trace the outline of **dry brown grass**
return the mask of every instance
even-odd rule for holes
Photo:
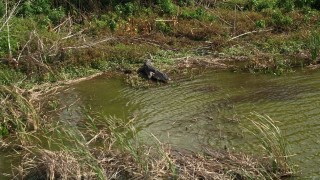
[[[94,171],[86,164],[80,162],[79,157],[74,157],[73,155],[66,152],[54,152],[46,150],[41,150],[37,156],[29,159],[26,158],[31,156],[26,156],[23,163],[20,169],[19,175],[26,179],[71,179],[69,178],[80,179],[84,178],[86,179],[90,179],[96,176]]]
[[[163,144],[154,137],[157,141],[154,145],[148,145],[142,144],[135,137],[135,129],[132,125],[134,118],[128,122],[120,119],[108,119],[102,120],[90,118],[80,123],[83,125],[77,129],[67,125],[51,127],[50,134],[57,134],[52,137],[46,135],[45,138],[59,146],[53,151],[38,145],[30,146],[19,152],[22,156],[22,162],[15,172],[15,177],[21,179],[126,179],[276,179],[280,177],[282,172],[280,169],[275,172],[267,162],[261,156],[261,159],[250,157],[239,153],[224,151],[219,151],[212,149],[207,149],[203,152],[199,153],[178,149],[173,149],[168,145]],[[44,132],[48,133],[45,128]]]
[[[15,132],[16,130],[21,131],[36,130],[39,125],[39,118],[37,114],[36,110],[31,103],[28,98],[28,92],[15,86],[0,86],[0,95],[1,99],[0,103],[1,125],[6,127],[10,132]]]
[[[33,178],[37,179],[41,178],[48,179],[100,179],[97,169],[100,168],[104,178],[109,179],[249,179],[266,179],[265,170],[257,160],[244,155],[224,152],[211,151],[203,155],[185,151],[171,150],[167,148],[162,149],[162,153],[156,155],[158,150],[148,147],[144,154],[147,164],[140,164],[131,154],[108,150],[96,149],[92,151],[92,159],[88,161],[85,156],[81,156],[65,151],[55,151],[41,150],[37,155],[33,154],[24,157],[18,176],[27,179]]]

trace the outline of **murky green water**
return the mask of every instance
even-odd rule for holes
[[[122,77],[111,77],[102,76],[72,86],[59,94],[60,101],[68,107],[59,115],[61,120],[75,123],[83,117],[83,106],[92,113],[101,113],[107,116],[114,116],[125,119],[135,118],[135,123],[139,132],[139,136],[147,142],[154,135],[162,142],[171,144],[178,147],[197,151],[206,146],[225,148],[258,154],[257,141],[244,134],[241,126],[245,126],[249,123],[246,118],[253,111],[263,114],[267,114],[276,121],[290,144],[290,152],[295,155],[290,159],[298,165],[302,175],[295,179],[320,179],[320,90],[320,72],[312,71],[305,71],[281,76],[263,75],[256,75],[244,73],[216,72],[208,72],[201,75],[192,80],[183,80],[175,81],[167,85],[144,89],[134,89],[124,84]],[[11,173],[12,165],[18,166],[19,158],[14,156],[8,151],[2,151],[0,158],[0,172]],[[0,175],[1,180],[6,176]]]
[[[16,167],[18,161],[19,163],[20,161],[20,157],[17,156],[12,153],[11,151],[4,150],[0,152],[1,153],[0,158],[0,179],[4,179],[2,180],[9,179],[7,180],[11,179],[10,176],[12,172],[12,169]]]
[[[290,150],[293,155],[292,161],[298,165],[304,178],[320,178],[320,72],[298,72],[282,76],[262,75],[257,75],[242,73],[218,72],[209,72],[190,80],[175,82],[168,85],[145,89],[136,89],[126,86],[120,77],[111,78],[101,77],[77,84],[63,95],[66,102],[78,99],[78,103],[86,106],[91,111],[126,119],[135,117],[136,125],[140,136],[148,141],[152,132],[161,141],[182,148],[197,150],[209,145],[222,148],[226,147],[235,150],[252,151],[257,143],[243,134],[240,124],[246,126],[246,118],[251,112],[255,111],[261,114],[266,114],[275,120],[280,122],[278,124],[290,144]],[[63,120],[76,116],[80,116],[79,107],[74,106],[60,115]]]
[[[276,121],[290,143],[290,150],[293,155],[292,161],[298,165],[304,178],[320,178],[320,85],[319,80],[320,72],[312,72],[298,72],[281,76],[263,75],[256,75],[243,73],[217,72],[209,72],[197,77],[193,80],[174,82],[168,85],[145,89],[136,89],[126,86],[120,77],[116,78],[109,78],[101,77],[77,84],[71,94],[78,96],[81,103],[93,111],[122,118],[130,118],[135,117],[136,125],[139,130],[140,137],[149,137],[151,133],[164,143],[170,143],[174,146],[194,150],[198,150],[209,145],[221,148],[226,147],[243,151],[252,151],[256,145],[256,141],[248,138],[242,132],[239,121],[246,126],[246,118],[253,111],[268,115]]]

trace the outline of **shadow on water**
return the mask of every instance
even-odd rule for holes
[[[320,177],[320,170],[318,166],[320,162],[320,120],[320,84],[318,79],[320,72],[298,72],[281,76],[257,75],[242,73],[218,72],[207,72],[191,81],[173,82],[165,86],[154,87],[147,89],[136,89],[126,86],[121,77],[100,77],[74,85],[70,89],[59,95],[66,103],[76,102],[66,110],[60,113],[60,119],[64,121],[81,117],[81,106],[85,106],[92,113],[101,113],[107,116],[113,116],[124,119],[130,119],[134,116],[136,126],[139,131],[139,136],[147,142],[151,133],[165,143],[170,143],[175,146],[196,151],[205,146],[211,146],[249,152],[258,153],[256,141],[244,134],[241,127],[249,123],[246,119],[251,112],[255,111],[269,116],[279,122],[279,126],[284,133],[290,145],[291,153],[296,155],[291,158],[299,167],[304,177]]]

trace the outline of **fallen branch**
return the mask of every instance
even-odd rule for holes
[[[61,40],[69,39],[70,38],[74,36],[76,36],[81,34],[86,30],[84,29],[80,31],[69,35],[65,37],[61,38]]]
[[[59,28],[65,24],[72,19],[71,18],[70,15],[67,19],[52,29],[54,31],[55,31]]]
[[[227,41],[231,41],[240,37],[250,34],[264,32],[272,31],[274,29],[269,29],[265,30],[257,30],[244,33],[234,37],[231,38]]]
[[[100,41],[93,43],[86,44],[84,45],[78,46],[64,47],[63,50],[68,49],[80,49],[89,48],[95,46],[104,42],[105,42],[116,39],[117,38],[111,37],[107,38],[106,38]]]

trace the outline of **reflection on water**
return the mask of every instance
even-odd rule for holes
[[[243,134],[239,124],[246,125],[246,117],[253,111],[263,114],[267,114],[275,120],[279,121],[279,125],[289,142],[291,152],[297,155],[292,158],[293,162],[299,165],[304,177],[313,177],[320,176],[319,166],[320,162],[320,85],[319,80],[320,72],[299,72],[283,76],[259,75],[224,72],[210,72],[202,75],[191,81],[174,82],[168,85],[145,89],[136,89],[128,87],[122,82],[121,78],[107,78],[102,76],[98,78],[77,84],[72,91],[68,92],[63,96],[66,102],[66,97],[73,99],[79,98],[78,104],[84,105],[92,112],[124,118],[135,117],[137,129],[140,129],[139,136],[148,137],[152,133],[163,142],[172,144],[182,148],[197,150],[206,145],[210,145],[221,148],[225,147],[246,151],[254,149],[255,141]],[[68,113],[64,112],[60,117],[64,120],[73,115],[69,109]],[[77,106],[72,110],[78,112]]]

